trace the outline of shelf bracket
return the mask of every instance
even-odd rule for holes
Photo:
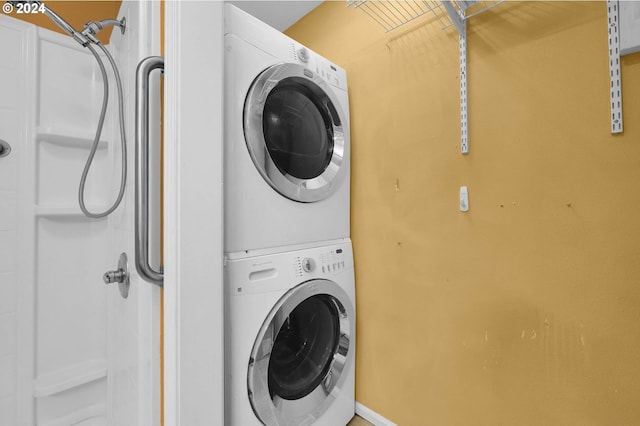
[[[619,4],[618,0],[607,0],[608,30],[609,63],[610,75],[610,92],[611,114],[611,133],[615,134],[623,132],[622,110],[622,95],[621,86],[620,63],[619,10]]]
[[[388,32],[393,30],[427,13],[432,13],[442,25],[443,29],[455,26],[459,34],[460,98],[461,154],[469,154],[468,125],[467,43],[467,23],[468,19],[500,4],[505,0],[463,0],[417,1],[377,0],[373,1],[363,0],[347,0],[347,5],[359,8]]]
[[[459,61],[460,101],[461,147],[461,154],[469,154],[468,125],[468,105],[467,82],[467,28],[465,16],[465,11],[468,6],[467,2],[458,2],[460,9],[459,14],[452,3],[444,0],[443,4],[459,34]]]

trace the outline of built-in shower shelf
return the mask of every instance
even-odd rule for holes
[[[107,408],[106,404],[96,404],[75,411],[71,413],[55,419],[41,423],[38,423],[39,426],[57,426],[80,425],[89,424],[93,426],[107,426]]]
[[[107,362],[103,359],[99,359],[81,363],[37,377],[34,384],[34,397],[39,398],[50,396],[105,378],[107,375]]]
[[[77,205],[72,206],[36,206],[35,210],[35,214],[37,217],[54,218],[84,218],[85,216]],[[104,211],[109,207],[101,206],[86,206],[91,211]]]
[[[94,140],[94,136],[87,135],[86,132],[78,131],[63,131],[60,129],[56,129],[49,127],[39,127],[37,130],[36,140],[40,142],[44,142],[73,147],[86,147],[91,145]],[[105,149],[107,146],[107,140],[101,140],[98,144],[98,149]]]

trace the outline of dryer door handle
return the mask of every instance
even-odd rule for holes
[[[153,269],[149,262],[149,78],[152,71],[158,69],[164,69],[164,57],[152,56],[144,59],[138,65],[136,72],[136,115],[135,119],[136,125],[136,148],[135,152],[136,162],[135,185],[135,261],[137,272],[142,278],[151,283],[159,286],[163,286],[163,273]]]

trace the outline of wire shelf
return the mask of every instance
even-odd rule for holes
[[[377,23],[384,28],[385,32],[389,32],[428,13],[434,14],[443,29],[453,26],[454,24],[443,2],[439,1],[415,0],[347,0],[347,6],[356,8],[364,12]],[[452,4],[460,17],[465,20],[502,3],[505,0],[489,1],[482,1],[472,0],[470,1],[446,1]]]

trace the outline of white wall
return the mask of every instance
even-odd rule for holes
[[[223,425],[224,369],[223,361],[222,206],[223,52],[223,2],[182,1],[166,3],[165,118],[165,294],[165,422],[166,426],[183,425]],[[207,54],[201,54],[204,46]]]

